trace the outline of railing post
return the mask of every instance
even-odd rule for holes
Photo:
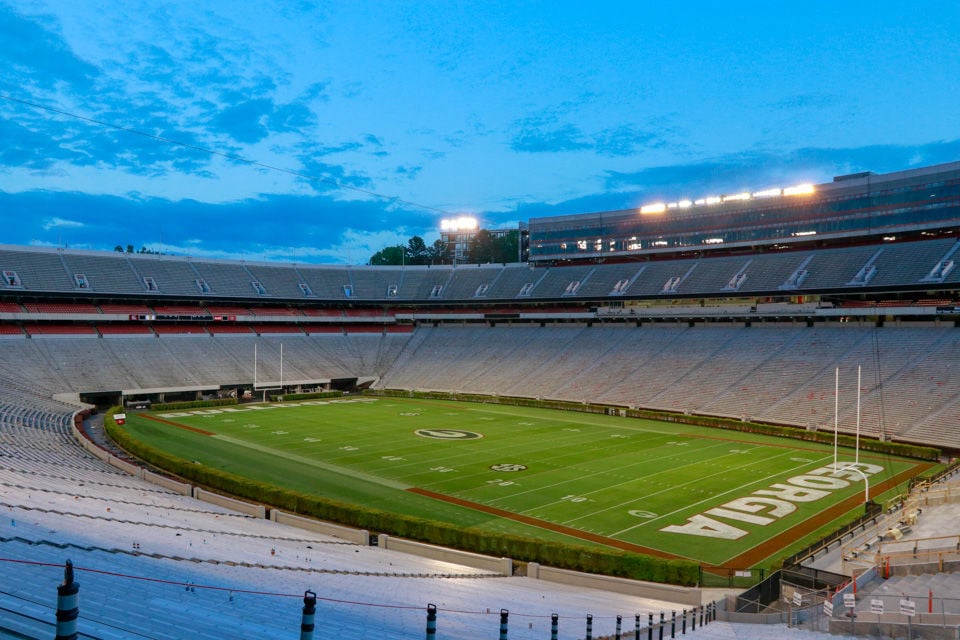
[[[676,612],[674,609],[671,613],[671,631],[670,635],[671,639],[675,638],[676,624]]]
[[[304,592],[303,603],[301,627],[300,640],[312,640],[315,628],[316,596],[314,592],[308,590]]]
[[[508,640],[508,621],[509,611],[506,609],[501,609],[500,614],[500,631],[499,640]]]
[[[687,617],[687,610],[683,608],[682,612],[681,623],[681,629],[682,635],[686,635]]]
[[[558,614],[554,613],[551,616],[551,640],[558,640]]]
[[[587,614],[586,619],[586,631],[585,640],[592,640],[592,627],[593,617],[591,614]]]
[[[639,613],[635,615],[635,629],[634,640],[640,640],[640,621],[641,617]]]
[[[57,587],[56,635],[54,640],[76,640],[78,636],[77,631],[77,620],[79,613],[78,601],[79,583],[74,580],[74,575],[72,561],[68,559],[65,564],[64,577],[63,583]]]
[[[621,640],[621,634],[622,616],[617,614],[616,619],[615,636],[615,640]]]
[[[658,628],[658,636],[659,640],[663,640],[664,631],[665,617],[665,613],[661,610]]]
[[[436,636],[437,618],[437,609],[435,604],[427,604],[427,611],[426,640],[435,640]]]

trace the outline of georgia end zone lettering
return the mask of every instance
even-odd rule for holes
[[[765,526],[795,511],[798,503],[813,502],[829,496],[831,492],[848,487],[851,481],[858,481],[884,470],[882,466],[867,463],[837,462],[788,479],[783,483],[772,484],[770,488],[755,491],[749,496],[733,500],[689,518],[686,524],[666,526],[659,531],[705,537],[735,540],[747,535],[748,531],[725,521]]]

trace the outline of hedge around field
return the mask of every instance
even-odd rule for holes
[[[284,402],[323,398],[331,398],[342,397],[344,393],[338,390],[333,390],[329,391],[304,393],[281,393],[268,396],[271,402],[275,402],[280,401]]]
[[[151,410],[158,411],[172,411],[186,409],[235,405],[239,403],[236,398],[219,398],[217,399],[170,402],[164,403],[156,403],[151,405]]]
[[[379,390],[364,390],[365,395],[460,401],[553,409],[596,414],[621,415],[625,417],[646,419],[746,432],[828,444],[833,444],[834,434],[830,432],[809,430],[798,427],[760,423],[719,417],[629,408],[620,406],[512,396],[491,396],[465,393],[416,391],[391,389]],[[860,436],[859,449],[866,451],[930,461],[940,461],[941,451],[935,448],[881,440]],[[840,446],[857,447],[856,437],[838,433],[837,440]]]
[[[118,406],[105,414],[104,424],[107,433],[119,446],[138,458],[198,485],[295,513],[366,530],[461,550],[589,573],[686,586],[696,586],[699,578],[699,564],[688,560],[671,560],[613,549],[599,548],[545,541],[517,535],[499,535],[473,528],[463,528],[453,524],[368,508],[282,488],[229,473],[177,457],[137,440],[114,420],[113,415],[122,411]]]

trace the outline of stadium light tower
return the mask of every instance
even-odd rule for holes
[[[479,223],[476,217],[460,216],[461,217],[441,220],[441,240],[449,247],[452,262],[455,267],[458,261],[462,262],[466,260],[469,249],[479,229]]]

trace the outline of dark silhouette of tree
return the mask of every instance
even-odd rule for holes
[[[370,258],[368,264],[381,266],[390,265],[400,265],[404,263],[406,248],[402,245],[394,245],[396,246],[387,247],[379,251]]]
[[[409,239],[407,247],[406,257],[406,264],[417,265],[429,264],[430,260],[429,251],[422,237],[415,235]]]
[[[116,252],[132,254],[136,253],[140,254],[165,255],[161,251],[149,249],[145,245],[141,245],[140,251],[135,251],[133,244],[127,244],[125,250],[122,245],[116,245],[113,250]]]
[[[421,236],[412,236],[405,245],[397,245],[384,248],[373,255],[367,263],[371,265],[416,265],[449,264],[452,258],[449,246],[440,238],[428,247]],[[466,262],[479,263],[518,263],[519,231],[513,231],[501,236],[496,236],[489,231],[481,229],[476,234],[472,241],[466,258]]]
[[[513,263],[518,261],[519,231],[513,231],[497,238],[487,230],[479,230],[471,243],[467,260],[472,263]]]
[[[448,245],[440,239],[437,239],[430,248],[429,251],[430,264],[442,264],[448,261]]]

